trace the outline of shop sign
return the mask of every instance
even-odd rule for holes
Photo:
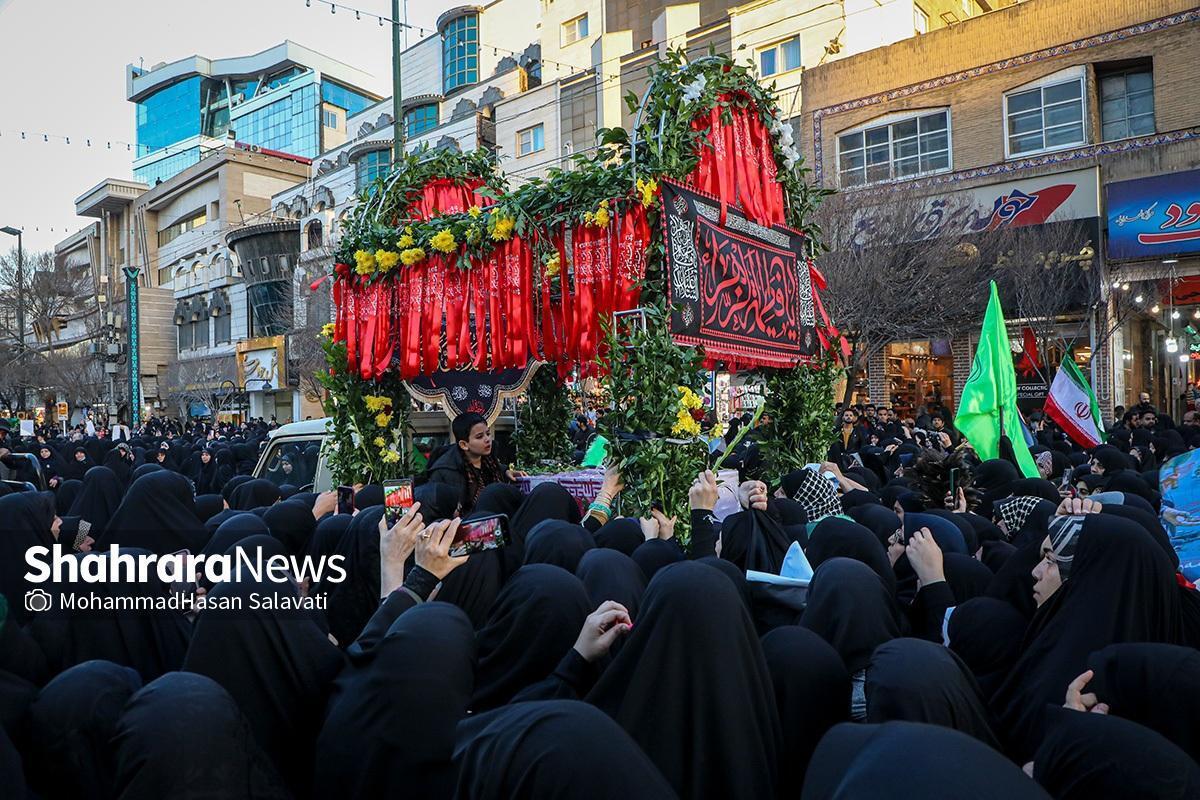
[[[239,382],[248,391],[268,391],[285,388],[285,377],[284,336],[267,337],[245,341],[238,344],[237,362]]]
[[[1113,259],[1162,258],[1200,252],[1200,170],[1191,170],[1145,178],[1111,183],[1106,186],[1108,225],[1108,256]]]

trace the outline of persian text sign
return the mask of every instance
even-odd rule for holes
[[[733,207],[728,208],[724,225],[720,224],[720,202],[682,186],[666,181],[662,182],[669,294],[672,307],[671,332],[679,343],[703,346],[709,358],[734,362],[741,366],[788,367],[810,359],[819,351],[811,277],[804,256],[805,238],[798,232],[777,224],[768,228],[752,222]]]
[[[1148,178],[1116,182],[1107,184],[1108,256],[1115,259],[1152,258],[1200,252],[1200,169],[1166,174]]]

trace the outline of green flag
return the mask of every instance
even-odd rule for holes
[[[990,285],[990,296],[969,378],[961,393],[955,425],[967,438],[981,459],[998,459],[1001,434],[1007,436],[1013,448],[1019,468],[1026,477],[1038,477],[1039,473],[1024,438],[1017,403],[1016,379],[1010,346],[996,284],[993,280]]]

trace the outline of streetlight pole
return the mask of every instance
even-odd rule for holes
[[[394,125],[392,162],[394,167],[400,163],[403,157],[405,136],[401,94],[401,21],[400,0],[392,0],[392,45],[393,67],[393,115]]]
[[[17,319],[19,352],[23,352],[25,348],[25,337],[24,326],[25,322],[24,307],[24,284],[22,234],[21,230],[10,226],[0,228],[1,233],[15,236],[17,240],[17,267],[16,282]]]

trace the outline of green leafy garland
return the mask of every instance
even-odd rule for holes
[[[381,482],[387,479],[411,476],[413,471],[410,445],[408,439],[411,404],[410,395],[399,380],[389,376],[377,383],[365,382],[348,368],[346,346],[331,340],[332,323],[321,331],[322,344],[330,369],[318,376],[327,392],[324,404],[326,414],[331,418],[324,446],[326,459],[335,485]]]
[[[832,421],[834,417],[834,389],[843,369],[832,355],[826,354],[821,361],[810,367],[764,372],[767,391],[763,412],[768,419],[762,426],[758,437],[766,472],[759,477],[770,482],[805,464],[824,461],[836,434]]]
[[[572,467],[573,447],[568,434],[572,413],[572,404],[565,387],[559,382],[555,364],[543,364],[533,376],[523,403],[518,408],[513,441],[521,468],[532,473],[558,472]]]

